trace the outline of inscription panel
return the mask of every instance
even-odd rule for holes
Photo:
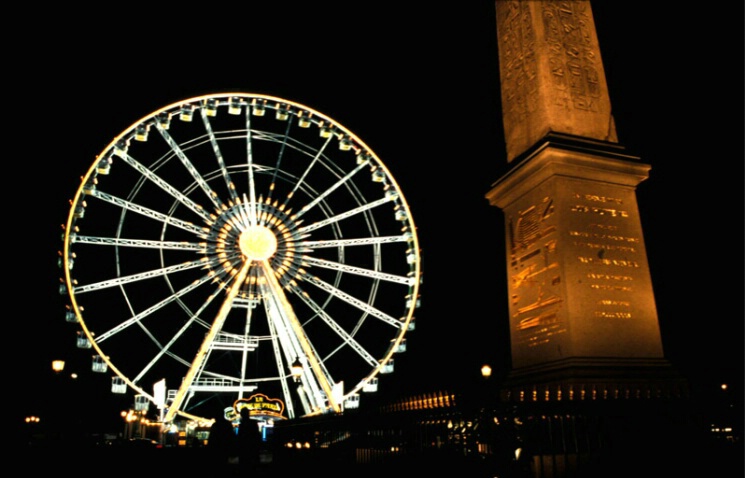
[[[569,239],[569,244],[574,252],[573,260],[577,262],[581,277],[578,281],[578,288],[587,290],[582,296],[592,295],[590,316],[600,319],[630,319],[634,317],[633,309],[635,273],[638,269],[646,267],[646,259],[640,252],[641,239],[635,230],[634,212],[636,208],[635,204],[625,204],[629,200],[616,195],[599,194],[595,188],[584,191],[575,190],[571,195],[568,208],[570,215],[568,222],[574,226],[567,231]]]
[[[561,277],[557,252],[555,209],[554,202],[551,196],[544,196],[540,199],[532,202],[527,202],[521,207],[515,208],[508,221],[509,274],[510,313],[511,332],[513,349],[538,347],[546,345],[567,330],[560,313],[560,308],[563,301],[561,294]]]
[[[505,209],[510,325],[513,366],[520,367],[571,357],[658,356],[662,354],[656,310],[634,189],[610,184],[553,176]]]
[[[566,276],[568,300],[567,312],[571,318],[571,329],[576,353],[583,356],[662,356],[657,314],[634,188],[577,180],[562,181],[564,191],[562,228],[564,271]]]

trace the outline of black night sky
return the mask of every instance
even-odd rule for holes
[[[269,94],[302,103],[333,118],[363,139],[387,165],[403,190],[418,226],[423,258],[422,305],[404,357],[397,359],[396,378],[382,387],[443,388],[476,375],[485,361],[504,372],[509,361],[503,217],[484,197],[507,163],[502,134],[495,19],[492,1],[447,1],[403,6],[403,2],[304,2],[282,8],[267,7],[264,2],[243,2],[238,10],[173,11],[167,18],[138,3],[114,14],[94,10],[82,15],[55,3],[41,18],[29,11],[4,74],[17,86],[6,90],[10,103],[4,114],[13,134],[6,137],[6,306],[6,321],[13,325],[6,337],[6,369],[11,371],[14,421],[55,400],[50,361],[60,356],[81,367],[81,394],[73,400],[83,410],[116,418],[121,405],[107,396],[110,380],[89,373],[90,355],[75,349],[75,328],[64,321],[65,298],[58,294],[60,233],[81,177],[108,142],[138,119],[170,103],[202,94],[236,91]],[[650,176],[637,190],[666,358],[687,375],[696,391],[712,391],[723,380],[741,394],[743,382],[743,123],[742,6],[649,9],[638,3],[592,1],[620,144],[652,166]],[[722,24],[737,17],[735,29]]]

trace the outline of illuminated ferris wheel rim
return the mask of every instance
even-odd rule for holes
[[[388,189],[383,199],[396,202],[397,219],[406,224],[407,258],[410,268],[406,283],[410,290],[406,313],[400,319],[402,332],[395,337],[385,356],[379,358],[376,365],[347,395],[355,394],[388,364],[411,324],[417,301],[421,272],[418,239],[408,206],[397,184],[386,167],[369,147],[350,131],[319,112],[295,102],[272,96],[235,92],[199,96],[170,104],[136,121],[107,145],[83,178],[72,204],[65,228],[62,261],[65,287],[69,295],[72,310],[91,345],[113,371],[138,393],[153,398],[142,386],[119,369],[98,343],[103,340],[89,327],[77,296],[81,293],[95,290],[95,286],[78,285],[71,273],[76,256],[71,246],[81,239],[76,228],[87,198],[98,194],[95,184],[98,175],[107,173],[114,158],[126,158],[130,142],[145,140],[153,127],[165,135],[172,120],[202,113],[204,118],[215,115],[218,109],[244,110],[247,118],[261,109],[273,112],[278,120],[292,117],[305,127],[315,125],[323,136],[337,138],[339,149],[354,150],[360,164],[369,164],[374,180],[380,177]],[[284,261],[285,269],[268,265],[272,257],[289,244],[296,250],[299,245],[282,239],[282,233],[288,231],[311,233],[313,225],[299,225],[297,221],[298,210],[290,214],[268,199],[255,196],[256,190],[251,187],[250,194],[238,194],[227,200],[216,199],[209,209],[174,194],[179,207],[186,205],[204,218],[203,230],[194,229],[194,234],[204,233],[202,239],[218,238],[210,253],[207,246],[196,251],[204,257],[232,253],[231,260],[213,261],[206,266],[223,289],[229,289],[230,280],[240,274],[242,265],[265,264],[265,271],[273,271],[283,281],[270,290],[272,295],[282,295],[281,289],[296,281],[301,262]],[[197,173],[190,189],[209,188],[204,179]],[[363,243],[367,241],[373,243],[380,240],[369,233],[368,237],[336,240]],[[175,220],[172,209],[163,215],[164,228],[173,226]],[[246,168],[251,178],[264,172],[263,166],[257,164]],[[152,181],[158,176],[145,167],[143,176]],[[103,282],[126,282],[126,277],[120,276]],[[179,146],[172,146],[171,158],[179,155]],[[323,374],[321,364],[315,364],[315,373]],[[235,288],[235,297],[242,296],[241,286]],[[231,169],[240,173],[245,171],[222,165],[224,171]],[[309,356],[314,354],[311,345],[305,347]],[[247,127],[248,136],[260,133]],[[278,168],[274,171],[278,179],[283,173]],[[308,188],[298,181],[297,190]],[[298,243],[307,247],[313,240]],[[121,224],[115,241],[120,241]],[[122,206],[122,218],[127,207]],[[283,231],[274,228],[279,223]],[[346,266],[348,272],[356,267]],[[263,283],[270,277],[265,274]]]

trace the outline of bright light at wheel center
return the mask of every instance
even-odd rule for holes
[[[269,259],[276,251],[277,245],[277,241],[275,235],[267,228],[263,226],[251,226],[241,233],[239,240],[239,246],[242,253],[246,256],[248,260],[255,260],[260,261]]]

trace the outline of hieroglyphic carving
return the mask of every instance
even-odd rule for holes
[[[497,15],[498,19],[504,19],[497,25],[497,31],[500,37],[500,69],[501,85],[503,90],[502,107],[504,117],[514,124],[520,124],[533,112],[537,110],[538,98],[538,68],[534,45],[536,39],[530,7],[525,2],[517,1],[496,2],[496,8],[503,11],[503,15]]]
[[[547,343],[552,336],[566,331],[557,313],[558,307],[563,300],[558,291],[561,280],[558,270],[558,262],[555,257],[557,244],[556,240],[548,237],[556,231],[556,225],[548,222],[554,211],[554,201],[549,197],[544,197],[541,201],[519,212],[517,219],[511,219],[509,228],[511,252],[511,279],[510,284],[512,321],[516,336],[516,344],[522,344],[530,347]]]
[[[522,250],[526,250],[532,246],[538,240],[556,230],[556,226],[544,222],[553,214],[554,208],[552,199],[545,197],[540,203],[533,205],[526,209],[520,212],[516,220],[510,219],[509,225],[510,245],[514,261],[518,253]]]
[[[496,13],[502,112],[508,163],[513,160],[546,137],[550,133],[562,133],[613,142],[617,140],[605,76],[589,0],[496,0]]]
[[[550,0],[542,3],[542,16],[545,32],[545,37],[548,47],[548,57],[552,90],[551,97],[555,104],[567,108],[596,112],[598,111],[597,101],[602,95],[599,70],[602,66],[595,54],[595,49],[592,39],[592,23],[589,17],[588,5],[584,2]]]

